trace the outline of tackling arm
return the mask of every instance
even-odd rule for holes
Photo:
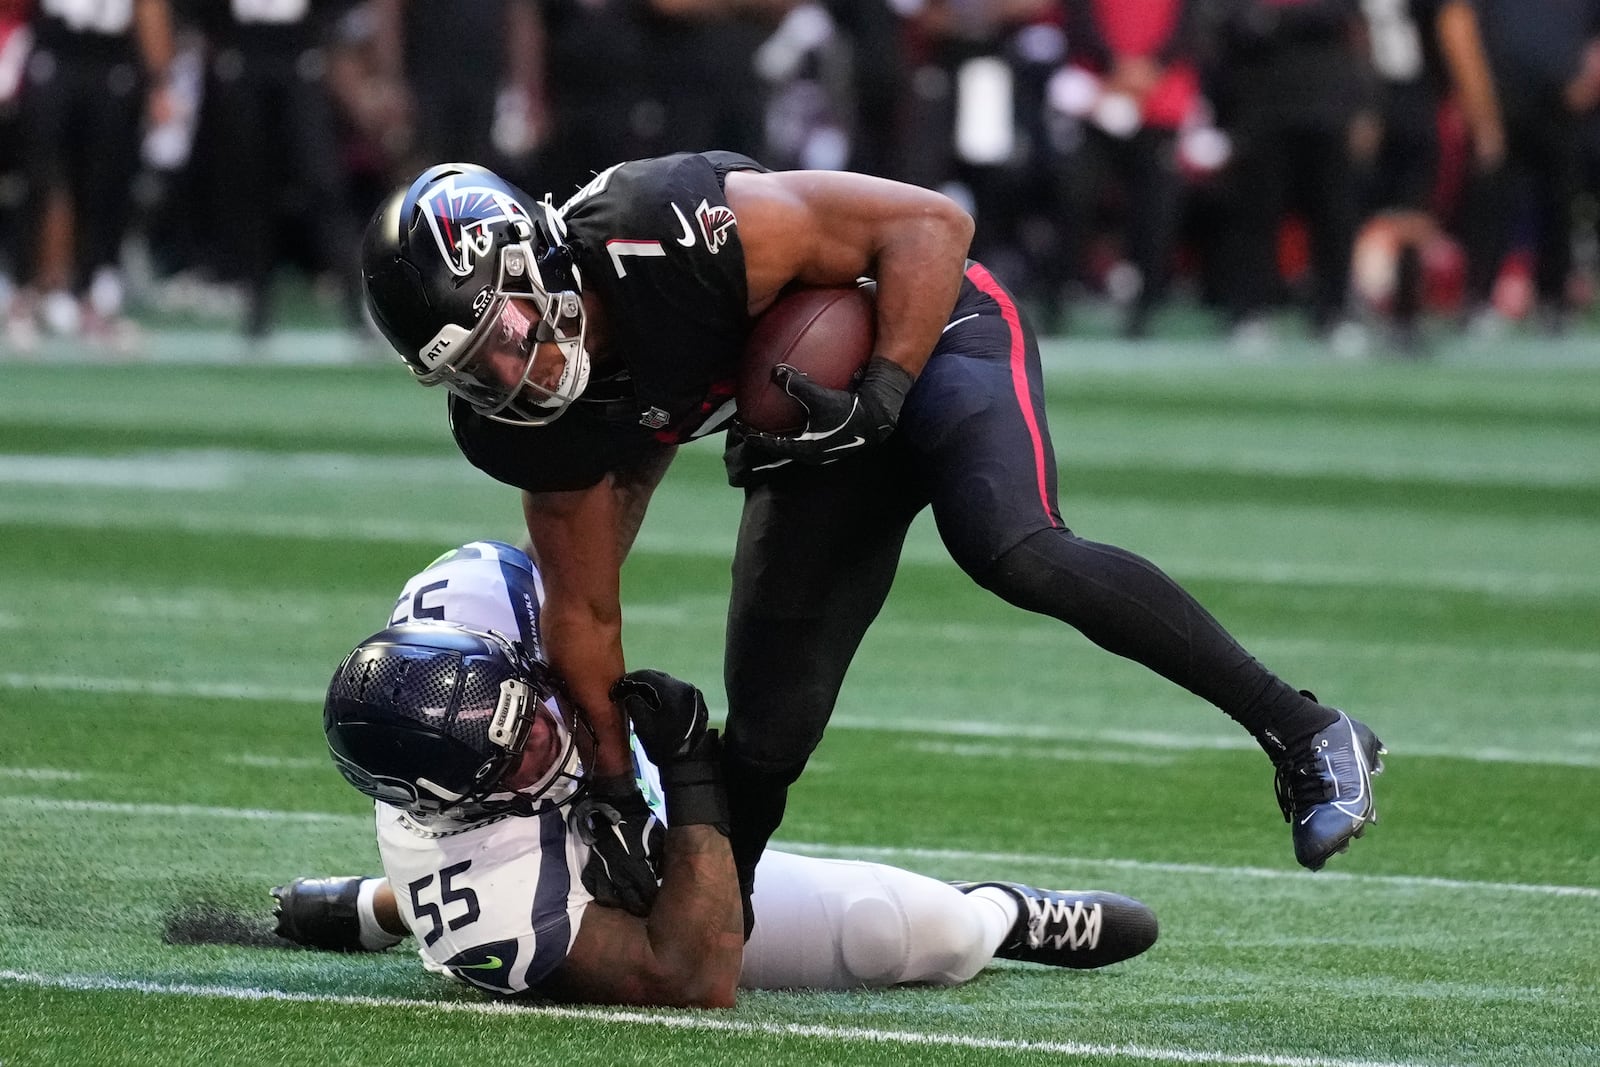
[[[633,779],[627,720],[610,699],[609,688],[625,671],[621,633],[620,569],[638,531],[650,497],[670,463],[675,450],[666,450],[636,467],[611,474],[594,486],[582,490],[523,494],[523,508],[531,543],[545,583],[546,598],[542,613],[546,650],[551,666],[566,680],[568,691],[595,728],[598,749],[593,764],[596,779]]]
[[[622,677],[609,694],[631,716],[643,752],[659,767],[669,822],[663,880],[653,910],[643,919],[600,908],[587,908],[569,955],[544,988],[552,995],[590,1001],[694,1007],[732,1007],[742,963],[744,942],[743,907],[728,837],[728,807],[723,781],[720,739],[708,726],[709,712],[698,688],[658,671],[638,671]]]
[[[741,902],[732,855],[725,835],[710,825],[688,825],[668,829],[665,869],[660,891],[649,918],[640,918],[615,908],[586,908],[576,940],[561,967],[539,989],[558,1000],[678,1007],[732,1007],[744,946]]]

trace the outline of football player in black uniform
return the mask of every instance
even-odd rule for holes
[[[746,156],[709,151],[640,160],[605,169],[562,206],[531,198],[484,169],[456,163],[432,167],[390,198],[370,223],[363,252],[364,280],[373,317],[421,384],[447,386],[453,435],[472,464],[522,491],[528,531],[547,585],[547,651],[598,731],[597,787],[631,792],[625,722],[607,692],[624,671],[619,573],[648,501],[680,442],[726,428],[729,478],[745,492],[726,635],[726,761],[734,853],[747,893],[757,858],[782,817],[787,794],[822,735],[853,653],[887,596],[909,523],[929,505],[952,557],[977,583],[1018,606],[1062,619],[1108,650],[1136,660],[1220,707],[1254,735],[1278,767],[1279,796],[1301,864],[1318,869],[1373,819],[1370,775],[1379,769],[1380,742],[1366,726],[1290,686],[1255,660],[1184,590],[1142,557],[1074,535],[1060,516],[1036,339],[1010,294],[982,265],[965,259],[973,222],[952,200],[918,187],[845,172],[770,172]],[[863,276],[877,281],[877,352],[853,391],[826,390],[780,366],[775,375],[810,412],[804,431],[783,438],[751,433],[731,422],[734,371],[752,320],[792,286],[848,284]],[[643,805],[619,800],[624,829]]]
[[[235,0],[198,5],[194,14],[208,45],[208,68],[202,117],[196,136],[196,151],[205,159],[213,185],[217,241],[226,255],[221,263],[241,281],[247,298],[243,326],[246,336],[260,340],[271,332],[273,321],[273,281],[279,254],[280,213],[260,207],[287,202],[292,188],[301,202],[319,204],[319,224],[304,229],[317,270],[327,273],[342,301],[348,324],[360,322],[359,302],[348,252],[359,225],[359,212],[350,211],[346,176],[341,163],[338,120],[327,80],[324,41],[333,22],[352,4],[344,0]]]
[[[121,267],[122,243],[132,217],[131,186],[139,167],[144,118],[157,125],[171,118],[176,106],[167,81],[174,53],[172,15],[168,0],[40,0],[33,19],[34,41],[20,93],[19,150],[29,191],[18,221],[25,227],[18,271],[25,284],[8,326],[12,341],[25,348],[33,343],[38,322],[53,332],[124,347],[134,342],[133,324],[124,317],[125,289]]]
[[[1505,137],[1496,90],[1478,26],[1473,0],[1365,0],[1363,5],[1372,63],[1380,87],[1382,138],[1370,166],[1365,207],[1394,232],[1395,277],[1390,309],[1396,340],[1403,351],[1420,354],[1419,316],[1422,309],[1422,248],[1440,234],[1440,221],[1434,214],[1440,162],[1439,115],[1442,102],[1453,92],[1471,137],[1474,176],[1479,184],[1491,180],[1505,158]]]

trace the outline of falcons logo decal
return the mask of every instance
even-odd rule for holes
[[[715,255],[727,241],[729,232],[736,224],[736,218],[733,211],[725,206],[710,206],[706,200],[702,200],[696,211],[696,217],[705,241],[706,250]]]
[[[453,176],[441,181],[420,198],[418,208],[425,216],[441,256],[458,278],[472,275],[478,260],[492,252],[494,242],[491,227],[496,223],[518,220],[525,222],[532,228],[532,220],[523,206],[501,191],[481,185],[458,184]]]

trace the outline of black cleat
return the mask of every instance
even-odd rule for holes
[[[271,893],[275,900],[274,917],[277,921],[275,932],[281,938],[310,948],[346,952],[371,951],[362,946],[357,900],[363,878],[359,876],[324,878],[297,878],[288,886],[272,887]]]
[[[1371,779],[1382,771],[1385,748],[1370,728],[1339,710],[1337,721],[1287,752],[1277,764],[1275,787],[1280,808],[1291,827],[1297,862],[1312,870],[1320,870],[1332,855],[1348,850],[1351,839],[1362,836],[1368,824],[1377,822]]]
[[[951,882],[965,894],[986,886],[998,888],[1015,898],[1019,905],[1018,920],[995,953],[1000,958],[1077,969],[1097,968],[1135,957],[1156,943],[1159,926],[1154,912],[1140,901],[1121,895],[1098,891],[1064,891],[1041,889],[1014,882]]]

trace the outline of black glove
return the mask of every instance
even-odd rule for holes
[[[650,809],[634,783],[630,779],[624,784],[596,785],[573,807],[572,822],[582,840],[591,845],[591,857],[582,872],[582,883],[600,905],[622,908],[638,916],[648,915],[658,890],[659,868],[662,860],[665,828]]]
[[[783,435],[748,431],[744,440],[779,457],[812,464],[827,464],[885,440],[894,430],[903,402],[915,379],[895,362],[876,356],[870,360],[861,381],[854,390],[829,389],[814,382],[807,375],[786,363],[775,366],[772,379],[807,410],[807,423],[800,433]]]
[[[630,672],[622,676],[611,688],[610,697],[627,715],[647,755],[659,768],[690,755],[705,736],[709,717],[703,695],[697,687],[660,671],[646,669]]]
[[[726,836],[730,818],[722,778],[721,744],[716,730],[707,729],[708,713],[702,693],[695,686],[659,671],[643,670],[627,673],[610,690],[611,699],[627,713],[645,753],[659,768],[669,824],[676,826],[700,824],[712,826]]]

